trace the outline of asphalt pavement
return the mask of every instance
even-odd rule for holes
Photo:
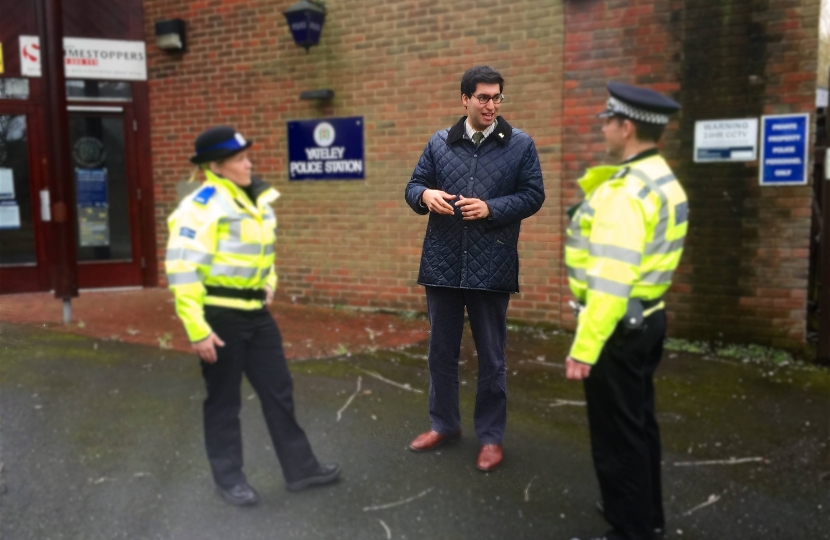
[[[263,499],[257,507],[246,509],[224,505],[213,489],[202,441],[201,404],[205,392],[196,360],[189,354],[152,347],[100,340],[33,327],[0,323],[0,537],[4,540],[111,539],[219,540],[240,539],[560,539],[601,534],[608,528],[593,506],[599,495],[590,459],[582,385],[566,381],[561,365],[570,337],[553,332],[513,330],[508,338],[508,420],[504,464],[491,474],[475,469],[478,446],[472,425],[476,360],[469,332],[465,333],[461,362],[463,438],[435,452],[415,455],[406,448],[412,438],[429,427],[427,411],[428,378],[425,343],[402,349],[292,363],[298,415],[321,461],[339,461],[344,472],[338,484],[294,494],[287,492],[253,391],[246,383],[242,416],[246,475]],[[821,368],[667,352],[657,377],[658,408],[664,443],[664,485],[669,539],[830,539],[830,371]]]

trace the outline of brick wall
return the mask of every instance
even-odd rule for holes
[[[692,213],[687,252],[669,298],[673,332],[687,337],[732,339],[795,347],[803,341],[806,304],[810,188],[758,188],[756,165],[694,165],[691,160],[695,120],[813,110],[815,85],[819,0],[635,0],[494,1],[486,6],[472,0],[327,1],[328,15],[320,45],[307,53],[294,45],[281,12],[292,0],[144,0],[147,37],[156,19],[179,17],[187,21],[189,51],[182,56],[167,55],[148,43],[159,253],[166,242],[165,218],[175,205],[176,183],[190,175],[187,163],[193,139],[205,126],[228,121],[257,142],[253,156],[257,172],[283,192],[276,206],[280,222],[278,258],[280,294],[295,301],[423,310],[423,292],[415,283],[426,218],[414,215],[402,200],[403,189],[429,136],[462,116],[458,87],[461,73],[474,64],[489,63],[506,75],[504,117],[534,137],[540,153],[548,198],[542,211],[524,223],[520,244],[522,293],[512,299],[510,317],[573,326],[571,314],[561,308],[567,289],[562,263],[563,209],[581,197],[574,181],[585,167],[604,161],[604,145],[594,113],[605,103],[605,81],[612,79],[647,85],[675,96],[685,108],[669,127],[662,148],[689,192]],[[365,181],[287,182],[286,120],[353,115],[365,118],[367,176]],[[336,100],[324,106],[298,100],[301,90],[334,88]]]
[[[537,142],[551,204],[523,225],[521,295],[513,302],[513,317],[556,321],[560,287],[555,273],[561,254],[558,199],[561,121],[563,10],[561,2],[501,0],[488,3],[451,0],[330,1],[321,43],[308,54],[294,44],[281,12],[292,0],[201,1],[147,0],[145,4],[147,36],[153,36],[152,23],[160,18],[182,18],[188,23],[188,53],[178,57],[162,53],[152,44],[148,44],[158,228],[159,253],[167,240],[164,220],[175,205],[175,184],[189,174],[187,163],[194,137],[207,125],[230,122],[255,142],[255,170],[283,193],[275,208],[279,217],[278,264],[281,295],[299,301],[424,310],[423,290],[415,285],[426,218],[415,215],[403,201],[403,189],[430,135],[453,124],[464,112],[460,102],[460,77],[468,67],[487,62],[504,74],[506,100],[500,111],[511,124],[528,132]],[[286,120],[353,115],[365,117],[366,181],[287,182]],[[329,107],[298,100],[300,91],[331,87],[337,95]]]
[[[684,259],[668,298],[673,332],[684,337],[746,341],[796,348],[804,341],[805,330],[811,187],[759,188],[757,164],[704,165],[692,163],[695,120],[752,117],[775,113],[808,112],[814,109],[819,0],[733,0],[725,3],[708,0],[618,2],[613,0],[592,0],[566,3],[565,75],[562,204],[569,204],[580,196],[574,182],[586,165],[601,161],[603,149],[599,124],[585,115],[601,107],[606,95],[602,87],[608,78],[649,86],[673,95],[684,107],[680,115],[669,127],[661,147],[686,188],[690,199],[690,230]]]

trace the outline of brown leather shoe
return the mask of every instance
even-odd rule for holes
[[[417,452],[420,452],[432,450],[446,442],[460,438],[461,433],[460,430],[456,433],[449,436],[445,436],[435,431],[431,430],[418,436],[409,446],[410,450]]]
[[[483,472],[487,472],[493,470],[501,463],[503,458],[502,445],[490,444],[484,444],[481,447],[477,462],[477,468]]]

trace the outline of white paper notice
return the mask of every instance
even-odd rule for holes
[[[19,205],[15,204],[4,204],[0,206],[0,229],[19,229],[21,226]]]
[[[0,199],[15,199],[14,181],[13,170],[8,168],[0,168]]]

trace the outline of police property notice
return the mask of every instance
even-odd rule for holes
[[[809,140],[810,116],[806,113],[783,115],[767,115],[762,117],[761,152],[759,171],[759,181],[762,186],[798,185],[807,185],[810,171],[809,162]]]
[[[365,174],[363,117],[346,117],[296,121],[287,122],[289,165],[289,181],[307,180],[321,180],[364,179]]]

